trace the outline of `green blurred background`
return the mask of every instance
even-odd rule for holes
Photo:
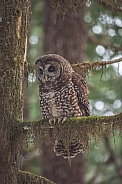
[[[105,60],[109,60],[117,58],[122,57],[122,13],[114,11],[99,4],[94,2],[90,3],[90,1],[86,3],[86,10],[84,19],[87,27],[87,33],[88,37],[87,44],[86,57],[85,61],[88,62]],[[92,114],[99,115],[105,115],[104,116],[117,114],[122,112],[122,62],[107,66],[104,70],[102,76],[102,71],[99,67],[95,72],[90,71],[86,79],[89,87],[89,98],[91,110]],[[89,153],[85,157],[85,177],[86,183],[93,184],[91,183],[100,184],[120,184],[120,180],[115,168],[115,163],[111,159],[110,153],[107,148],[107,145],[104,140],[97,143],[91,141],[91,145]],[[28,62],[32,64],[41,56],[45,53],[43,51],[44,41],[44,24],[45,18],[44,13],[44,4],[45,4],[43,0],[34,0],[32,6],[32,11],[31,30],[30,34],[29,39]],[[25,90],[24,119],[27,120],[36,120],[41,118],[39,104],[38,89],[38,85],[36,81],[36,77],[30,74],[28,78],[28,88],[25,84]],[[29,156],[24,161],[24,169],[32,172],[40,175],[41,168],[41,164],[39,160],[39,154],[38,150],[33,150]],[[114,154],[116,158],[116,162],[122,166],[122,139],[120,135],[120,130],[118,130],[116,136],[112,135],[111,138],[110,145]]]

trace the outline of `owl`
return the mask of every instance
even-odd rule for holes
[[[88,99],[88,88],[86,83],[83,77],[76,73],[72,68],[69,62],[61,56],[60,56],[56,54],[47,54],[49,55],[45,55],[38,59],[35,63],[35,68],[37,77],[39,84],[39,88],[40,106],[42,114],[42,119],[46,119],[53,120],[57,119],[62,120],[62,121],[68,117],[72,117],[89,116],[90,114],[89,104]],[[84,150],[80,142],[77,137],[74,137],[69,144],[68,151],[67,150],[62,140],[55,140],[54,150],[57,156],[61,155],[65,158],[74,158],[77,154],[78,153],[85,151]]]

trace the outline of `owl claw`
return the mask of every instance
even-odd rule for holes
[[[58,118],[58,123],[62,123],[62,124],[66,121],[67,117],[62,117],[64,118]]]
[[[50,118],[49,121],[50,125],[53,126],[56,124],[56,118]]]
[[[57,124],[62,123],[62,124],[66,121],[67,117],[62,117],[64,118],[51,118],[50,117],[49,122],[51,126],[55,126]]]

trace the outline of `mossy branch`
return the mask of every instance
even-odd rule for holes
[[[115,130],[120,130],[121,132],[122,126],[122,113],[112,116],[94,116],[84,117],[68,118],[63,124],[61,123],[55,123],[54,125],[50,125],[49,121],[47,120],[41,120],[29,122],[18,122],[16,126],[17,127],[14,127],[16,134],[16,141],[18,135],[18,140],[20,147],[28,148],[30,145],[36,147],[38,147],[44,139],[45,139],[51,143],[54,144],[56,138],[61,139],[67,144],[74,136],[77,136],[85,148],[88,149],[89,147],[89,142],[91,139],[95,141],[96,142],[100,140],[103,135],[107,136],[108,138],[111,134],[115,135]]]
[[[50,2],[54,12],[54,16],[55,18],[58,13],[62,13],[63,15],[64,16],[65,16],[67,12],[71,9],[75,12],[77,12],[86,2],[86,0],[68,0],[70,1],[64,0],[63,1],[57,0],[51,0]],[[97,2],[98,3],[101,5],[105,6],[106,7],[110,8],[115,11],[122,12],[121,7],[121,1],[119,0],[113,1],[115,0],[92,0],[91,3]]]
[[[120,58],[107,61],[101,61],[89,62],[91,63],[87,62],[80,63],[74,64],[72,66],[74,70],[78,70],[76,69],[80,70],[90,70],[88,69],[94,70],[99,67],[101,67],[102,68],[108,66],[106,65],[110,65],[116,63],[122,62],[122,57]]]
[[[110,1],[106,0],[96,0],[97,2],[105,7],[110,9],[111,10],[119,12],[122,12],[121,5],[121,1],[119,0],[113,1],[115,0],[108,0]]]
[[[105,123],[109,124],[112,123],[114,124],[115,123],[118,121],[122,126],[122,112],[120,113],[115,115],[109,116],[85,116],[79,117],[67,118],[67,120],[61,125],[73,125],[74,127],[74,123],[76,125],[80,125],[80,126],[84,124],[85,125],[89,125],[95,122],[98,124]],[[23,122],[17,121],[17,125],[15,125],[21,129],[22,128],[26,130],[27,129],[33,126],[37,126],[39,125],[38,129],[39,128],[51,128],[49,127],[53,128],[53,126],[49,123],[49,119],[45,119],[47,120],[43,120],[27,121],[29,122],[25,121]],[[56,126],[59,124],[55,125],[57,124],[55,122],[54,126]]]
[[[43,177],[39,176],[36,175],[29,172],[19,170],[17,174],[17,176],[18,184],[31,184],[29,183],[36,184],[57,184]]]
[[[105,66],[110,65],[116,63],[122,62],[122,57],[120,57],[120,58],[107,61],[100,61],[90,62],[86,62],[74,64],[72,64],[73,69],[77,71],[79,73],[81,73],[81,70],[87,71],[91,69],[91,70],[95,71],[96,68],[101,67],[103,70],[103,67],[107,67]],[[27,73],[29,74],[30,73],[34,73],[34,65],[30,64],[27,66],[26,64],[25,69],[25,71],[28,71],[28,72],[26,72],[25,76],[27,77]]]

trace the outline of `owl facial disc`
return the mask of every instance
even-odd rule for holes
[[[55,66],[47,64],[48,65],[46,65],[42,68],[43,67],[39,66],[39,71],[40,79],[43,83],[50,82],[55,80]]]
[[[62,71],[61,66],[56,60],[46,60],[44,61],[40,59],[40,60],[37,61],[35,67],[36,65],[37,76],[38,80],[43,83],[50,83],[60,78],[61,72]]]

